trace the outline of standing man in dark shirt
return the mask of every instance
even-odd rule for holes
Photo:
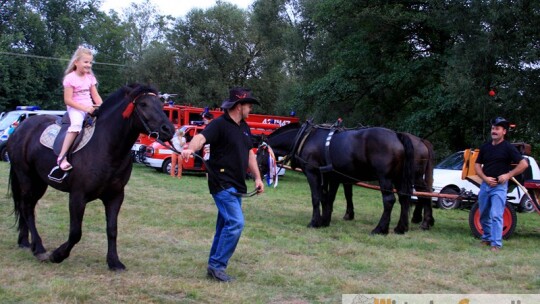
[[[528,166],[527,162],[518,151],[517,148],[504,139],[509,127],[509,122],[500,116],[491,121],[491,141],[485,143],[480,147],[480,151],[475,164],[475,169],[478,175],[483,180],[478,197],[480,214],[480,221],[483,229],[482,244],[491,246],[491,251],[499,251],[502,246],[503,214],[505,209],[508,186],[508,181],[513,177],[522,173]],[[518,164],[512,169],[511,164]]]
[[[248,167],[255,179],[255,186],[258,193],[264,193],[264,185],[260,176],[255,154],[253,153],[250,129],[245,121],[251,111],[254,104],[260,104],[251,94],[250,90],[236,87],[229,91],[230,98],[222,103],[225,113],[208,124],[203,131],[192,139],[188,148],[182,151],[183,157],[189,157],[196,151],[200,150],[204,144],[211,144],[211,156],[207,162],[208,170],[208,185],[218,210],[216,229],[209,257],[207,272],[207,276],[218,281],[227,282],[234,280],[225,271],[239,241],[244,225],[244,219],[241,206],[242,200],[238,194],[247,192],[245,178]]]

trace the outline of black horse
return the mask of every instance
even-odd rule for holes
[[[415,190],[420,191],[431,192],[433,181],[433,170],[434,158],[432,145],[428,140],[419,138],[409,133],[402,133],[408,136],[414,145],[415,158],[415,169],[414,186]],[[300,125],[296,123],[280,128],[267,137],[265,141],[268,145],[261,145],[257,153],[257,159],[261,173],[264,175],[269,171],[267,159],[268,157],[268,146],[272,148],[276,156],[286,156],[293,147],[293,140],[300,129]],[[425,230],[434,225],[434,219],[432,213],[431,198],[419,197],[413,214],[412,223],[422,223],[420,227]],[[344,192],[346,200],[346,211],[343,217],[344,220],[350,220],[354,219],[354,208],[352,196],[352,183],[343,183]],[[332,184],[333,187],[338,187],[340,184]],[[422,211],[424,211],[424,216],[422,219]],[[329,190],[331,192],[338,190]]]
[[[383,198],[384,211],[379,223],[372,233],[379,234],[387,234],[390,220],[390,215],[396,199],[392,190],[396,187],[401,207],[400,219],[395,229],[395,233],[405,233],[408,229],[408,213],[414,175],[414,149],[413,144],[408,136],[383,128],[338,129],[330,127],[312,125],[309,121],[300,126],[296,124],[290,124],[277,130],[267,138],[267,143],[273,148],[276,155],[289,154],[292,166],[301,168],[308,180],[312,195],[313,215],[309,226],[314,227],[328,226],[330,222],[335,196],[340,183],[345,185],[346,195],[350,193],[350,205],[352,209],[352,195],[351,184],[360,181],[379,181]],[[322,205],[322,217],[320,210]]]
[[[25,120],[8,140],[7,147],[11,162],[10,178],[11,188],[14,204],[14,213],[18,222],[18,245],[22,248],[30,248],[38,260],[59,263],[68,257],[74,245],[80,241],[82,234],[82,224],[86,203],[96,199],[101,199],[105,208],[108,245],[107,262],[110,270],[124,270],[125,266],[119,259],[117,252],[117,217],[124,199],[124,187],[128,182],[132,169],[130,150],[140,133],[145,133],[163,140],[169,140],[174,135],[174,127],[162,111],[162,104],[155,89],[144,86],[134,85],[121,88],[107,98],[99,110],[99,116],[96,121],[94,134],[86,146],[69,157],[73,168],[61,183],[49,180],[48,175],[56,163],[56,156],[52,150],[40,144],[40,136],[47,127],[55,123],[56,118],[52,116],[35,116]],[[35,208],[38,201],[44,194],[49,185],[64,192],[69,192],[70,228],[68,240],[51,253],[47,253],[36,227]]]

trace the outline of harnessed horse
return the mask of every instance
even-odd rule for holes
[[[310,152],[316,154],[316,160],[311,163],[305,162],[313,179],[317,174],[321,176],[320,191],[314,183],[310,181],[314,211],[310,226],[327,226],[330,222],[333,203],[339,184],[343,183],[347,205],[347,210],[343,219],[350,220],[354,218],[354,210],[352,198],[352,184],[362,180],[382,180],[378,177],[382,171],[375,168],[380,159],[390,157],[381,155],[377,158],[377,153],[385,153],[386,146],[392,142],[395,143],[396,137],[406,145],[409,157],[411,157],[411,143],[414,147],[413,152],[413,169],[406,167],[414,171],[414,185],[416,190],[431,189],[432,181],[433,155],[431,143],[408,133],[397,133],[383,128],[363,128],[354,130],[338,129],[331,135],[332,128],[319,126],[311,127],[304,125],[301,132],[299,124],[291,124],[278,129],[266,138],[266,142],[273,150],[275,155],[282,156],[294,154],[299,155],[298,148],[304,149],[301,146],[299,133],[307,134],[306,129],[319,129],[319,133],[326,133],[326,138],[319,136],[319,145],[325,145]],[[422,222],[422,210],[425,209],[425,214],[421,229],[428,229],[434,222],[431,210],[431,200],[422,198],[416,206],[413,218],[414,223]],[[268,171],[265,159],[266,150],[262,149],[258,151],[258,161],[262,175]],[[355,159],[361,162],[349,163],[349,168],[341,169],[335,167],[335,158],[340,159]],[[386,222],[385,212],[381,221],[373,233],[387,233],[388,228],[380,225]],[[336,132],[350,134],[349,132],[365,134],[360,142],[354,141],[359,135],[349,136],[343,135],[336,137]],[[393,205],[393,203],[389,197],[390,192],[380,184],[383,192],[383,202],[387,201]],[[378,132],[386,133],[392,139],[386,140],[382,138],[378,139],[370,136]],[[406,222],[400,222],[396,228],[396,232],[400,233],[407,230]],[[323,218],[318,217],[317,200],[323,202]],[[364,170],[364,174],[350,173],[343,172]],[[408,172],[404,172],[405,176],[412,179]],[[317,172],[317,168],[323,168],[322,172]],[[406,198],[400,196],[400,203]],[[389,205],[385,203],[385,210]],[[381,146],[380,152],[377,146]],[[296,165],[302,167],[302,163]],[[394,178],[399,177],[394,174]],[[327,202],[326,209],[324,203]]]
[[[122,270],[126,268],[117,255],[117,221],[119,212],[124,199],[124,187],[128,182],[132,169],[130,150],[141,132],[165,140],[171,139],[175,128],[162,111],[162,104],[154,88],[135,85],[124,87],[109,96],[101,106],[93,135],[86,146],[69,156],[73,169],[59,182],[48,177],[50,171],[56,164],[56,156],[54,151],[40,143],[40,136],[47,127],[55,123],[55,117],[45,115],[32,117],[25,120],[8,140],[7,147],[11,162],[10,181],[16,219],[18,223],[18,245],[22,248],[30,248],[38,260],[59,263],[68,258],[74,245],[80,241],[82,234],[82,224],[86,203],[101,198],[105,208],[108,246],[107,257],[108,267],[112,270]],[[37,202],[44,194],[48,186],[69,193],[70,226],[68,240],[49,254],[44,247],[36,226],[35,209]]]

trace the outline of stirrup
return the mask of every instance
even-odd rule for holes
[[[69,175],[69,171],[65,171],[61,169],[59,165],[53,167],[49,174],[48,173],[48,178],[52,181],[59,183],[62,183],[65,178]],[[58,171],[63,172],[63,176],[62,176],[59,178],[53,176],[54,171],[55,172]]]

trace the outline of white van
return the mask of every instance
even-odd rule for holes
[[[36,115],[48,115],[63,116],[67,110],[42,110],[37,106],[17,106],[16,110],[8,112],[2,113],[0,116],[0,156],[2,161],[8,161],[9,159],[7,155],[6,148],[7,140],[15,128],[27,118]]]

